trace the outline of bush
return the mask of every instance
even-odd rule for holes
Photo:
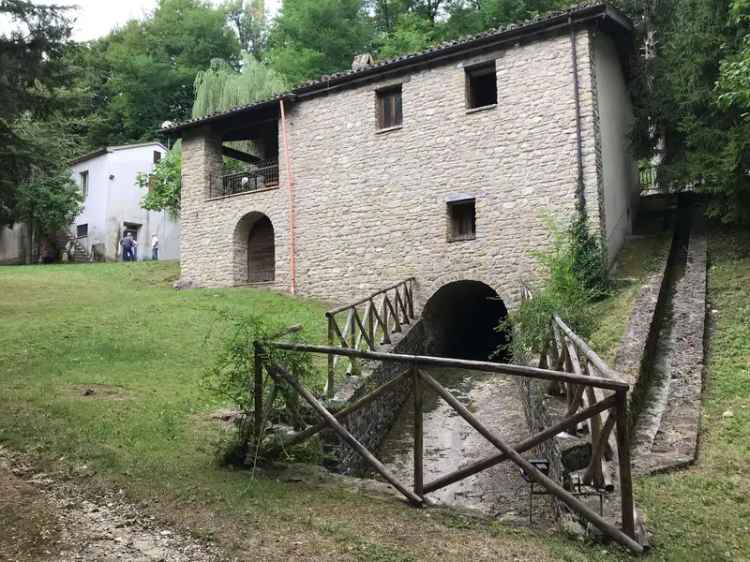
[[[560,229],[550,220],[549,227],[553,235],[552,249],[547,252],[537,252],[535,256],[546,272],[543,281],[537,285],[532,299],[524,301],[517,310],[510,313],[497,330],[512,331],[513,336],[509,345],[515,360],[522,362],[530,355],[541,354],[544,345],[552,335],[552,316],[557,313],[580,337],[589,338],[595,327],[595,320],[589,305],[609,294],[609,283],[603,246],[597,236],[591,234],[585,213],[579,213],[566,229]],[[507,347],[497,352],[508,352]]]
[[[284,367],[304,385],[316,391],[320,377],[313,366],[310,354],[276,349],[268,344],[284,331],[281,327],[269,327],[267,323],[257,316],[230,317],[230,333],[214,365],[204,375],[204,386],[222,400],[230,404],[241,413],[237,437],[221,454],[226,462],[237,462],[241,464],[252,449],[254,437],[253,430],[256,415],[262,416],[264,432],[270,419],[299,426],[298,403],[296,392],[287,385],[278,385],[264,373],[264,412],[254,412],[255,389],[254,384],[256,360],[254,343],[259,342],[261,351],[259,358],[263,364],[275,363]],[[288,336],[287,341],[302,341],[302,337],[295,333]],[[255,444],[255,453],[259,453],[261,442]]]

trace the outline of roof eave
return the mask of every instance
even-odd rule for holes
[[[164,135],[179,136],[184,130],[220,121],[243,113],[261,110],[281,100],[293,101],[322,94],[347,85],[370,80],[378,76],[403,72],[410,68],[423,66],[438,60],[457,57],[475,51],[535,36],[546,31],[552,31],[572,25],[583,25],[598,21],[609,20],[624,32],[629,34],[633,33],[633,25],[625,15],[604,3],[572,10],[538,21],[463,41],[457,41],[455,45],[448,45],[401,58],[352,73],[345,73],[322,78],[295,88],[270,100],[256,104],[250,104],[205,117],[177,124],[161,130]]]

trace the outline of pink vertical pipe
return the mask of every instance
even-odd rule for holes
[[[288,199],[289,240],[289,257],[290,279],[290,291],[292,295],[296,294],[296,257],[295,234],[295,216],[294,189],[290,161],[288,143],[287,126],[285,112],[284,99],[279,99],[282,125],[282,138],[284,150],[284,157],[287,177]]]

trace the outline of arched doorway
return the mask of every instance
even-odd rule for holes
[[[271,221],[266,215],[255,222],[250,231],[248,238],[248,283],[269,282],[274,280],[275,274],[275,255],[274,230]]]
[[[235,252],[235,278],[237,284],[271,282],[275,280],[275,239],[274,230],[271,220],[264,214],[257,212],[251,212],[243,217],[237,225],[234,238]]]
[[[506,306],[493,289],[485,284],[477,281],[465,280],[443,285],[427,302],[421,315],[425,331],[425,347],[428,354],[433,355],[485,361],[509,340],[505,332],[496,330],[497,326],[508,316]],[[509,360],[506,352],[494,358],[503,361]]]

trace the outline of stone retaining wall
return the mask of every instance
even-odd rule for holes
[[[678,246],[673,238],[669,251],[659,256],[656,271],[648,276],[633,304],[629,323],[616,352],[613,369],[623,375],[625,382],[635,386],[638,382],[643,368],[652,354],[658,336],[659,328],[657,320],[666,300],[669,284],[667,276],[669,264],[673,262]]]
[[[649,455],[636,459],[635,472],[640,474],[668,471],[691,464],[696,459],[700,428],[704,363],[704,347],[707,283],[707,245],[702,218],[702,208],[692,209],[693,218],[684,276],[676,284],[672,300],[673,346],[671,357],[670,382],[669,393],[659,429]]]
[[[411,393],[412,387],[411,378],[406,379],[345,419],[343,424],[369,451],[376,451],[392,426],[400,412],[402,406]],[[336,404],[335,409],[342,409],[402,373],[409,366],[402,363],[377,361],[365,363],[362,367],[364,375],[360,377],[353,377],[338,391],[334,400]],[[333,431],[329,430],[320,433],[324,451],[333,458],[326,467],[339,473],[361,476],[365,475],[371,467],[360,456]],[[424,329],[420,319],[402,334],[399,340],[381,350],[387,352],[418,355],[424,353]]]

